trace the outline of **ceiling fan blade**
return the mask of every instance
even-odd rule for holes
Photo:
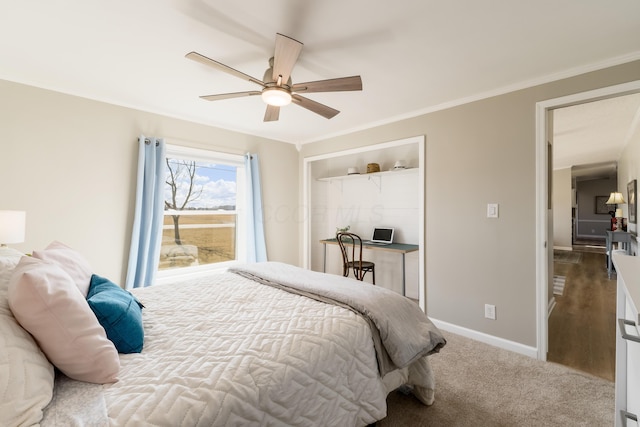
[[[185,57],[200,63],[204,65],[210,66],[219,70],[240,78],[257,84],[264,87],[265,83],[258,79],[234,69],[226,65],[207,57],[196,52],[189,52]]]
[[[273,81],[278,81],[278,77],[282,75],[282,82],[286,84],[288,81],[292,70],[302,49],[303,44],[300,42],[284,35],[277,33],[276,38],[273,71]]]
[[[248,96],[261,95],[261,91],[247,91],[243,92],[229,93],[221,94],[217,94],[201,96],[199,97],[205,100],[212,101],[241,97]]]
[[[291,90],[298,93],[325,92],[344,91],[357,91],[362,90],[362,81],[360,76],[350,76],[352,77],[347,77],[300,83],[294,84]]]
[[[339,113],[340,111],[334,109],[325,105],[301,96],[293,94],[292,97],[292,101],[298,105],[309,110],[326,118],[330,119]]]
[[[267,106],[263,122],[277,121],[279,118],[280,107],[276,106],[268,105]]]

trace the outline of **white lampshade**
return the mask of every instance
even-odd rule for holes
[[[290,103],[292,98],[290,93],[283,89],[278,87],[271,87],[263,90],[261,95],[264,102],[269,105],[276,106],[284,106]]]
[[[621,204],[626,203],[623,196],[620,192],[611,192],[609,198],[606,202],[606,204]]]
[[[7,210],[1,211],[0,209],[0,244],[17,243],[22,243],[25,239],[26,217],[26,211],[13,211]]]

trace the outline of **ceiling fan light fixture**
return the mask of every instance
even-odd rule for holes
[[[264,102],[269,105],[278,107],[285,106],[291,103],[292,98],[290,93],[282,88],[276,87],[270,87],[263,90],[261,95]]]

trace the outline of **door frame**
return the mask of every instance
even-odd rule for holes
[[[640,79],[632,82],[611,86],[538,102],[536,104],[536,301],[537,323],[537,339],[538,359],[546,360],[548,348],[548,276],[551,266],[549,260],[553,250],[553,242],[548,242],[548,236],[552,236],[548,219],[547,201],[549,196],[549,179],[547,137],[548,127],[548,113],[555,109],[584,103],[619,96],[640,92]]]

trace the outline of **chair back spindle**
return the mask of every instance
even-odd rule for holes
[[[343,276],[348,277],[349,275],[349,271],[352,270],[354,275],[357,280],[363,281],[364,278],[367,272],[372,272],[373,285],[375,282],[375,264],[372,262],[362,260],[363,245],[361,237],[354,233],[344,232],[339,232],[336,236],[341,251],[343,263]]]

